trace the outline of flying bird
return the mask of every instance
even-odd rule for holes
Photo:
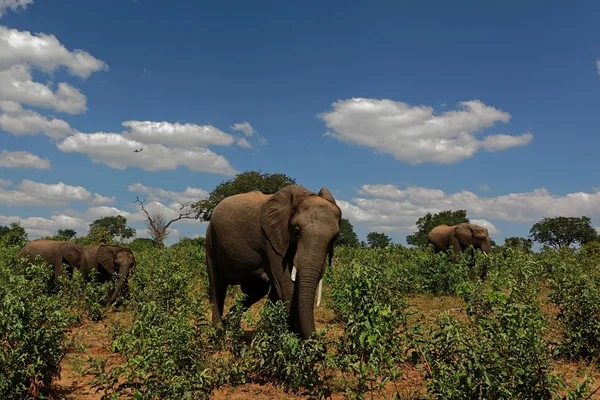
[[[136,153],[141,152],[143,149],[144,148],[137,150],[137,149],[132,152]]]

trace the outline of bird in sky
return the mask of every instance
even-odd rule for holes
[[[136,153],[141,152],[143,149],[144,148],[137,150],[137,149],[132,152]]]

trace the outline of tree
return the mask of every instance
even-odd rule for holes
[[[109,234],[111,239],[118,237],[122,239],[128,239],[134,237],[136,233],[135,229],[127,226],[127,218],[121,215],[117,215],[115,216],[111,216],[100,218],[95,220],[89,225],[90,229],[90,233],[95,232],[100,228],[104,228]]]
[[[557,249],[564,247],[568,247],[576,243],[582,244],[598,239],[598,234],[591,224],[591,219],[585,216],[579,217],[564,217],[547,217],[536,223],[531,228],[529,237],[539,243],[545,244]]]
[[[151,216],[144,206],[145,200],[141,200],[136,195],[136,201],[133,203],[140,203],[141,211],[145,213],[147,219],[146,222],[146,226],[151,237],[157,246],[164,247],[164,241],[170,232],[168,228],[173,223],[182,219],[195,219],[196,212],[191,207],[193,202],[183,203],[180,207],[178,216],[168,221],[164,216],[158,213],[153,213]]]
[[[447,225],[455,225],[461,223],[469,223],[470,221],[467,217],[467,210],[459,210],[455,211],[451,210],[446,210],[435,214],[428,213],[424,216],[418,219],[416,223],[418,231],[413,234],[406,237],[407,244],[415,246],[425,246],[428,241],[428,233],[436,226],[444,224]]]
[[[213,210],[220,201],[227,197],[237,194],[253,191],[259,191],[265,194],[271,194],[275,193],[284,187],[296,183],[295,179],[283,174],[276,174],[262,173],[259,171],[246,171],[237,175],[233,178],[222,182],[216,186],[207,198],[199,201],[191,206],[198,213],[196,217],[205,222],[209,222]]]
[[[336,247],[338,246],[359,247],[360,243],[357,234],[353,231],[353,226],[348,219],[342,217],[340,229],[340,234],[334,246]]]
[[[23,227],[18,223],[12,223],[8,226],[0,226],[0,244],[7,246],[11,246],[15,245],[21,246],[25,245],[28,240],[28,235]]]
[[[71,229],[58,229],[56,234],[55,237],[59,240],[69,241],[76,237],[77,233],[75,230]]]
[[[504,246],[508,248],[512,248],[516,249],[521,250],[528,253],[532,251],[533,242],[530,238],[516,237],[506,237]]]
[[[379,232],[369,232],[367,235],[367,242],[370,248],[384,248],[391,244],[391,238],[386,235],[385,233]]]

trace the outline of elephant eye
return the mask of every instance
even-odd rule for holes
[[[293,229],[293,234],[295,237],[299,236],[300,232],[300,230],[299,226],[295,226]]]

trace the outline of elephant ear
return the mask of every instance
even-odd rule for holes
[[[116,248],[114,246],[106,245],[101,245],[98,249],[96,253],[98,261],[107,272],[112,275],[115,271],[115,267],[114,263],[115,255]]]
[[[466,247],[467,247],[472,244],[472,241],[473,229],[470,225],[466,223],[456,225],[455,234],[459,242]]]
[[[301,199],[311,194],[308,190],[298,185],[289,185],[276,192],[262,207],[260,217],[261,226],[276,252],[283,257],[286,253],[290,241],[289,222],[294,211]]]
[[[334,204],[336,204],[336,202],[333,196],[327,188],[323,187],[322,187],[318,193],[318,197],[319,196],[329,201]]]

